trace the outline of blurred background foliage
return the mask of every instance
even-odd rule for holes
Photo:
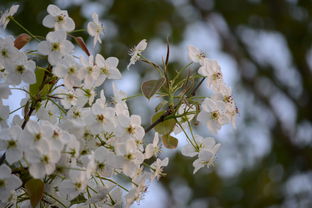
[[[240,112],[236,131],[229,127],[224,127],[216,139],[223,144],[214,168],[199,171],[196,175],[192,174],[192,158],[186,158],[177,151],[165,150],[162,154],[171,156],[170,165],[166,170],[167,174],[160,182],[162,191],[166,195],[158,199],[158,203],[148,207],[290,207],[312,207],[312,52],[311,48],[312,34],[312,1],[308,0],[100,0],[62,0],[50,1],[26,0],[22,1],[0,0],[1,11],[15,3],[22,5],[16,18],[36,35],[44,35],[48,30],[40,24],[46,13],[46,8],[50,3],[54,3],[67,10],[76,23],[76,29],[85,27],[94,10],[98,13],[106,28],[101,48],[96,48],[105,56],[117,56],[120,60],[120,70],[124,72],[125,80],[130,80],[130,83],[119,82],[128,86],[130,95],[136,94],[142,81],[156,76],[145,64],[136,64],[130,71],[124,70],[129,60],[128,49],[142,39],[147,39],[150,44],[146,55],[154,60],[161,62],[161,56],[165,56],[165,39],[169,38],[172,49],[170,67],[175,68],[187,63],[186,46],[191,43],[206,52],[209,58],[217,59],[222,67],[226,81],[233,89],[233,94]],[[148,107],[157,102],[148,102],[143,97],[130,102],[131,106],[143,105],[147,108],[132,108],[133,112],[142,115],[145,127],[149,124],[153,109]],[[8,31],[15,35],[23,32],[13,24],[9,24]],[[202,127],[198,127],[197,131],[207,136],[207,131]],[[87,38],[85,32],[77,35]],[[87,40],[90,49],[92,40]],[[157,194],[152,191],[146,194]]]

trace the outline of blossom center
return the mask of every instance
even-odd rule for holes
[[[0,180],[0,187],[6,186],[5,185],[5,181],[4,180]]]
[[[104,67],[100,69],[103,74],[105,75],[109,75],[109,70],[105,67]]]
[[[16,147],[16,141],[12,140],[9,140],[7,146],[8,149]]]
[[[218,73],[214,73],[212,76],[212,79],[215,80],[220,80],[222,77],[222,75],[219,71]]]
[[[5,49],[4,48],[1,52],[1,55],[4,57],[8,57],[8,51]]]
[[[58,43],[52,43],[52,51],[56,51],[60,50],[60,44]]]
[[[218,111],[214,111],[212,112],[211,113],[211,118],[214,120],[218,120],[220,115]]]
[[[58,17],[57,15],[56,22],[60,23],[60,22],[64,21],[64,16],[63,15],[59,15]]]

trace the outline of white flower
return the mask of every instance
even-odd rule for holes
[[[30,120],[27,123],[26,127],[23,132],[23,138],[21,141],[23,145],[23,148],[28,148],[26,149],[33,148],[41,142],[49,137],[50,133],[49,131],[48,133],[46,126],[42,125],[41,126],[42,122],[38,122]]]
[[[18,126],[12,126],[12,127],[8,129],[3,129],[5,130],[1,131],[0,142],[0,150],[5,150],[6,152],[6,161],[10,164],[14,164],[12,163],[16,162],[22,158],[22,148],[20,143],[20,139],[22,134],[22,129]]]
[[[44,178],[45,175],[49,175],[53,173],[55,169],[55,165],[59,160],[61,155],[60,153],[60,149],[57,150],[45,139],[36,145],[36,148],[34,148],[30,151],[25,152],[25,157],[30,164],[29,168],[29,172],[33,178]]]
[[[91,114],[86,118],[86,122],[89,124],[91,132],[94,134],[97,134],[103,132],[103,131],[112,132],[114,131],[114,109],[110,107],[106,107],[102,100],[104,99],[102,96],[102,99],[98,99],[93,105],[91,109],[92,110],[92,114]]]
[[[96,65],[99,71],[99,75],[95,83],[95,86],[99,86],[104,82],[106,78],[111,79],[121,79],[121,74],[117,68],[117,67],[119,60],[115,57],[110,57],[106,59],[104,59],[102,55],[98,54],[97,54],[95,58]]]
[[[69,32],[75,29],[75,24],[73,20],[68,16],[68,12],[66,10],[62,10],[56,6],[52,4],[50,4],[47,9],[47,10],[49,14],[43,20],[42,24],[47,27],[50,28],[54,28],[56,31],[61,30],[68,32]]]
[[[99,72],[100,73],[98,68],[95,64],[94,62],[94,58],[92,55],[87,58],[86,60],[84,57],[81,57],[80,59],[82,66],[80,72],[80,79],[83,80],[84,80],[84,87],[88,88],[92,87],[96,87],[95,83],[99,76]]]
[[[79,78],[80,68],[81,68],[79,64],[76,62],[72,56],[66,56],[66,61],[62,62],[64,63],[59,63],[54,67],[53,68],[53,72],[57,77],[65,79],[64,80],[64,84],[66,88],[71,89],[74,87],[72,86],[79,86],[81,82],[81,79]]]
[[[205,166],[209,167],[208,168],[212,165],[215,160],[216,154],[218,151],[221,145],[220,143],[216,144],[214,140],[209,144],[211,145],[207,147],[202,149],[201,150],[198,155],[198,159],[196,159],[193,163],[194,169],[193,174],[194,174],[201,168]]]
[[[93,21],[88,23],[87,28],[87,30],[90,36],[94,37],[94,45],[95,47],[97,40],[100,44],[101,43],[101,39],[100,37],[103,33],[104,28],[102,24],[99,22],[98,15],[95,13],[93,13],[92,16]]]
[[[131,57],[130,62],[127,67],[128,70],[130,66],[136,63],[140,58],[142,52],[146,49],[147,45],[147,43],[145,39],[144,39],[140,41],[136,47],[130,50],[129,54]]]
[[[14,15],[17,11],[19,7],[19,5],[12,5],[10,9],[5,11],[1,17],[0,20],[0,26],[3,26],[3,29],[6,29],[6,27],[10,20],[10,17]]]
[[[35,62],[31,60],[27,60],[27,56],[22,53],[19,53],[16,57],[16,59],[12,64],[7,67],[8,73],[7,81],[9,84],[16,85],[20,84],[22,80],[27,83],[30,84],[31,84],[35,83],[36,79],[34,71],[35,71],[36,66]]]
[[[147,145],[145,149],[145,159],[149,159],[150,158],[154,155],[155,156],[157,156],[160,151],[160,147],[158,146],[159,140],[159,136],[157,132],[155,132],[154,139],[153,138],[153,143]]]
[[[94,88],[83,88],[85,89],[78,88],[76,91],[77,101],[76,105],[79,107],[83,107],[87,102],[90,105],[92,105],[93,102],[95,97],[95,93]]]
[[[219,91],[212,96],[212,98],[224,102],[225,106],[225,114],[231,122],[233,127],[235,128],[236,126],[236,122],[237,108],[231,92],[231,88],[228,87],[224,85],[225,86],[220,87]]]
[[[200,63],[202,65],[206,56],[204,56],[206,55],[197,48],[193,46],[188,46],[188,55],[191,60],[192,61],[196,63]]]
[[[58,121],[59,114],[60,114],[59,110],[57,106],[51,102],[47,102],[49,103],[42,103],[39,110],[38,109],[37,115],[40,120],[45,120],[49,121],[54,124]]]
[[[127,193],[125,201],[126,201],[126,208],[129,208],[131,204],[135,201],[139,201],[142,198],[144,193],[146,192],[147,188],[145,184],[146,179],[146,175],[141,175],[140,178],[139,176],[135,182],[138,186],[137,186],[132,189]]]
[[[65,109],[69,109],[77,104],[77,95],[76,91],[67,89],[59,88],[56,91],[56,93],[57,97],[61,98],[60,101],[63,106]]]
[[[224,85],[223,82],[223,77],[220,66],[219,65],[215,60],[210,60],[206,58],[205,58],[203,62],[203,65],[199,68],[198,73],[201,75],[206,77],[206,79],[207,87],[212,89],[212,90],[216,92],[217,91]]]
[[[157,159],[152,165],[151,163],[151,168],[153,172],[152,177],[151,175],[151,180],[154,180],[156,178],[158,181],[160,177],[161,176],[163,175],[163,167],[167,166],[169,161],[169,159],[167,158],[163,159],[165,160],[160,160],[158,157]]]
[[[100,176],[105,177],[109,177],[112,175],[113,171],[113,169],[111,165],[110,164],[113,159],[113,157],[115,157],[114,153],[102,146],[101,146],[95,150],[95,156],[96,166],[97,170],[96,171]]]
[[[54,32],[49,32],[46,37],[47,40],[45,41],[40,42],[37,47],[39,52],[45,55],[48,55],[48,60],[51,65],[56,65],[63,61],[63,57],[68,55],[73,51],[74,47],[73,45],[70,41],[66,40],[66,33],[63,31],[56,31]]]
[[[204,149],[209,149],[210,147],[211,146],[215,144],[215,139],[211,137],[204,138],[198,135],[194,135],[195,139],[194,137],[195,141],[194,140],[193,144],[188,144],[183,147],[181,153],[185,156],[189,157],[193,157],[197,155],[198,155],[198,153]]]
[[[211,99],[212,98],[206,98],[201,105],[201,110],[197,117],[198,121],[203,122],[208,128],[212,133],[217,133],[217,132],[221,127],[223,125],[229,122],[229,120],[225,113],[224,108],[224,103],[220,101]]]
[[[20,52],[14,47],[14,38],[11,36],[4,38],[0,38],[0,63],[3,64],[4,68],[6,68],[16,61],[17,57]]]
[[[136,140],[136,142],[140,142],[143,139],[145,132],[142,126],[141,125],[141,117],[137,115],[131,115],[131,117],[122,114],[118,116],[119,125],[120,127],[118,131],[118,136],[123,137],[121,138],[127,139],[131,138]]]
[[[74,170],[75,169],[71,170],[70,169],[69,176],[70,179],[66,179],[60,184],[59,188],[61,193],[67,195],[70,200],[74,198],[84,191],[87,185],[87,176],[86,171]],[[79,168],[82,169],[80,167],[76,167],[79,169]]]
[[[16,176],[12,174],[11,173],[11,169],[6,165],[4,164],[0,166],[0,202],[7,202],[7,201],[11,195],[11,192],[18,188],[22,185],[22,181]]]

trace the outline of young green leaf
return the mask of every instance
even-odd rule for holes
[[[154,127],[155,131],[162,135],[166,135],[171,133],[173,130],[176,124],[176,120],[172,118],[161,122]],[[165,112],[166,111],[161,111],[157,113],[152,117],[152,123],[159,119]]]
[[[161,137],[162,139],[162,141],[165,147],[169,149],[175,149],[177,147],[178,143],[178,139],[175,139],[177,138],[171,136],[168,134],[169,135],[165,135]]]
[[[165,78],[162,78],[158,80],[150,80],[145,82],[141,85],[141,89],[144,96],[149,99],[156,93],[157,93],[160,88],[162,87],[165,82]]]
[[[26,191],[30,199],[30,200],[32,207],[36,207],[38,203],[39,203],[43,196],[44,188],[44,183],[39,179],[29,179],[31,180],[27,181],[25,185]]]
[[[45,72],[44,68],[37,68],[35,72],[36,78],[36,83],[30,85],[29,89],[30,93],[30,94],[32,97],[36,96],[39,92],[40,89],[39,89],[43,81],[44,76]]]

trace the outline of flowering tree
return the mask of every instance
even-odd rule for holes
[[[140,115],[130,115],[126,101],[129,97],[113,84],[113,98],[106,98],[102,86],[106,79],[120,79],[122,75],[118,68],[118,57],[106,57],[90,52],[82,38],[74,36],[75,24],[66,11],[50,4],[47,9],[48,14],[41,23],[52,30],[44,37],[34,35],[18,22],[13,16],[18,11],[18,6],[14,5],[1,16],[0,23],[4,28],[11,21],[27,32],[15,38],[11,36],[0,39],[0,66],[1,70],[0,97],[0,123],[1,127],[0,148],[4,153],[0,161],[0,203],[5,207],[39,207],[43,206],[58,207],[128,207],[134,202],[140,200],[151,181],[159,179],[163,175],[163,168],[168,165],[168,158],[158,158],[162,143],[165,148],[176,148],[179,140],[173,136],[183,131],[189,143],[182,150],[183,155],[196,158],[193,163],[195,173],[202,167],[212,165],[220,146],[212,137],[204,138],[193,133],[192,127],[195,121],[207,126],[210,133],[217,133],[221,126],[228,123],[235,125],[237,110],[231,95],[231,90],[223,81],[221,70],[217,62],[209,59],[198,49],[192,46],[187,47],[191,63],[180,69],[176,70],[168,68],[169,54],[169,44],[167,48],[167,55],[160,66],[142,55],[148,44],[144,39],[130,51],[131,58],[128,69],[138,61],[145,62],[160,74],[158,79],[144,82],[141,87],[142,93],[147,99],[157,96],[162,98],[151,119],[151,125],[144,129],[141,125]],[[101,36],[104,29],[95,12],[87,26],[87,33],[94,38],[93,45],[101,43]],[[13,109],[3,104],[2,99],[7,99],[16,89],[27,93],[27,98],[23,99],[18,109]],[[209,97],[196,96],[197,89],[204,83],[213,94]],[[74,55],[74,43],[84,51],[86,55],[79,57]],[[31,39],[38,43],[33,50],[22,50]],[[145,138],[150,130],[156,130],[152,143],[148,143]],[[9,120],[10,114],[22,109],[22,117],[15,115],[13,120]],[[21,82],[27,83],[27,88],[18,88]],[[191,69],[195,67],[199,68],[197,73]],[[132,185],[124,186],[125,181]]]

